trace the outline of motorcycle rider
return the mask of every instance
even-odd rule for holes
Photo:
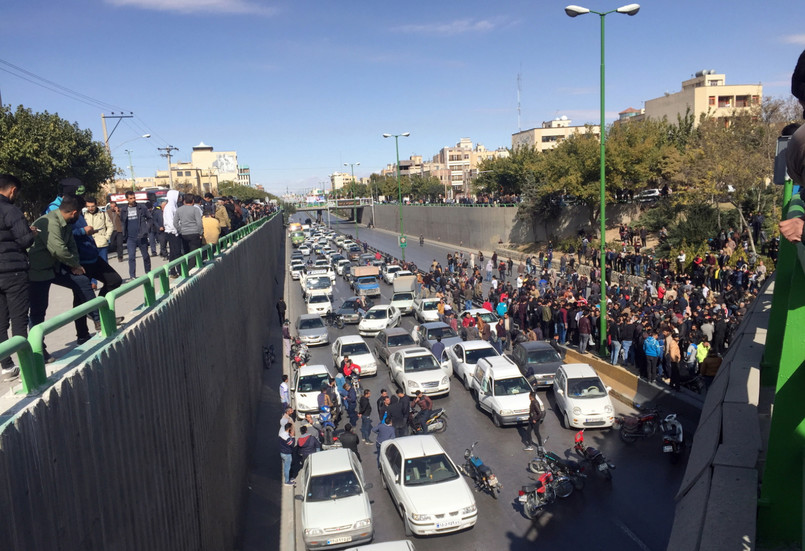
[[[540,432],[540,425],[544,420],[546,413],[536,396],[536,392],[532,391],[529,394],[530,405],[529,412],[529,427],[527,435],[529,440],[528,445],[523,449],[526,451],[534,451],[534,444],[531,432],[535,435],[539,446],[543,446],[543,443]]]
[[[433,406],[431,398],[424,394],[423,394],[421,390],[417,390],[415,394],[416,396],[411,408],[418,406],[419,408],[419,412],[415,418],[416,422],[422,427],[422,434],[428,434],[427,420],[432,412],[432,408]]]

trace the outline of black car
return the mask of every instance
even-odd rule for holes
[[[517,365],[525,377],[534,385],[538,387],[545,387],[553,385],[554,376],[557,370],[563,363],[564,354],[560,354],[550,343],[538,341],[527,341],[516,344],[511,354],[511,358]]]
[[[334,312],[343,317],[345,323],[355,324],[359,323],[364,312],[374,304],[374,302],[365,298],[361,299],[357,296],[345,299],[341,306]],[[364,307],[360,308],[358,304],[359,299],[364,302]]]

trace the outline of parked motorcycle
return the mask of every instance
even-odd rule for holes
[[[440,433],[445,431],[447,427],[447,415],[443,408],[432,409],[425,423],[426,424],[428,433]],[[411,428],[412,434],[422,434],[423,430],[415,414],[410,411],[408,421],[409,427]]]
[[[556,481],[552,472],[548,471],[542,474],[535,480],[535,484],[526,485],[522,486],[519,492],[518,500],[523,506],[525,516],[530,519],[534,519],[544,507],[556,501],[557,496],[556,485]]]
[[[676,464],[679,460],[685,448],[683,429],[681,424],[677,418],[677,414],[669,414],[663,420],[660,425],[663,435],[663,453],[670,453],[669,457],[672,464]]]
[[[484,464],[480,457],[476,456],[473,450],[478,443],[477,441],[472,444],[471,448],[466,449],[464,453],[465,462],[461,469],[464,475],[468,476],[475,482],[476,488],[484,490],[496,499],[502,488],[502,485],[496,476],[488,465]]]
[[[324,450],[339,447],[343,446],[335,435],[336,424],[331,409],[327,406],[321,406],[318,420],[320,437],[320,441]]]
[[[659,410],[655,408],[645,408],[640,406],[640,404],[635,404],[635,409],[639,410],[637,416],[620,416],[615,419],[612,427],[620,431],[620,436],[623,441],[630,444],[640,438],[649,438],[655,435],[659,426],[660,416]]]
[[[342,316],[335,312],[330,311],[323,316],[323,320],[327,326],[334,327],[338,329],[343,329],[345,324],[343,316]]]
[[[549,471],[567,478],[572,485],[570,489],[564,488],[559,488],[559,497],[566,497],[571,494],[573,489],[582,490],[584,486],[586,477],[583,466],[577,461],[562,458],[550,451],[546,451],[544,445],[550,437],[549,436],[544,439],[543,445],[538,445],[537,448],[535,458],[529,461],[528,468],[532,473],[539,474]]]
[[[615,465],[607,460],[603,454],[596,448],[586,446],[584,442],[584,428],[575,435],[575,441],[574,448],[577,454],[589,463],[593,469],[601,474],[606,480],[612,480],[612,472],[615,468]]]

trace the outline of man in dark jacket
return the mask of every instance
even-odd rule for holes
[[[371,399],[371,391],[368,389],[364,389],[363,394],[358,403],[358,416],[361,420],[361,432],[365,444],[372,444],[371,436],[372,424],[371,416],[372,410]]]
[[[299,469],[303,465],[307,458],[314,453],[320,451],[321,445],[317,437],[312,433],[308,435],[308,426],[304,425],[300,429],[300,435],[296,443],[296,450],[299,462]]]
[[[0,343],[7,341],[9,325],[13,336],[27,337],[29,301],[28,278],[29,263],[27,249],[33,244],[36,234],[33,227],[29,226],[22,213],[13,203],[23,184],[11,174],[0,174],[0,325]],[[19,375],[19,367],[14,364],[11,356],[2,360],[2,373],[14,377]]]
[[[408,418],[410,411],[410,399],[407,397],[402,389],[397,389],[397,401],[391,404],[387,410],[392,422],[395,432],[395,437],[407,436],[407,429]]]
[[[164,226],[163,211],[160,204],[156,202],[150,209],[152,220],[149,236],[149,240],[151,251],[151,256],[157,256],[157,243],[159,246],[159,255],[163,258],[167,258],[167,236],[164,230]]]
[[[130,279],[134,279],[136,275],[136,250],[139,248],[143,261],[145,273],[151,271],[151,263],[148,251],[148,235],[152,219],[150,213],[145,205],[137,203],[134,191],[129,190],[125,193],[127,204],[120,207],[120,218],[123,226],[122,239],[127,248],[129,272]]]
[[[362,460],[358,449],[358,445],[360,440],[358,436],[353,433],[353,427],[350,423],[346,423],[344,432],[338,437],[343,447],[350,450],[355,453],[360,462]]]

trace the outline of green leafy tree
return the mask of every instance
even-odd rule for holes
[[[277,198],[268,193],[252,187],[238,184],[233,181],[226,180],[226,181],[219,182],[218,189],[220,195],[237,197],[240,201],[263,200],[267,198],[274,199]]]
[[[115,168],[101,141],[93,141],[91,132],[48,112],[36,113],[19,105],[15,112],[8,106],[1,106],[0,111],[0,172],[13,174],[23,182],[23,188],[18,203],[20,207],[31,218],[35,218],[58,193],[58,181],[67,177],[78,177],[84,184],[88,194],[96,194],[101,184],[115,176]]]
[[[515,149],[509,149],[509,157],[486,159],[480,163],[478,168],[479,176],[473,180],[473,191],[478,192],[507,195],[511,194],[518,195],[522,193],[524,187],[527,183],[527,176],[534,172],[540,160],[541,155],[535,147],[522,147]]]

